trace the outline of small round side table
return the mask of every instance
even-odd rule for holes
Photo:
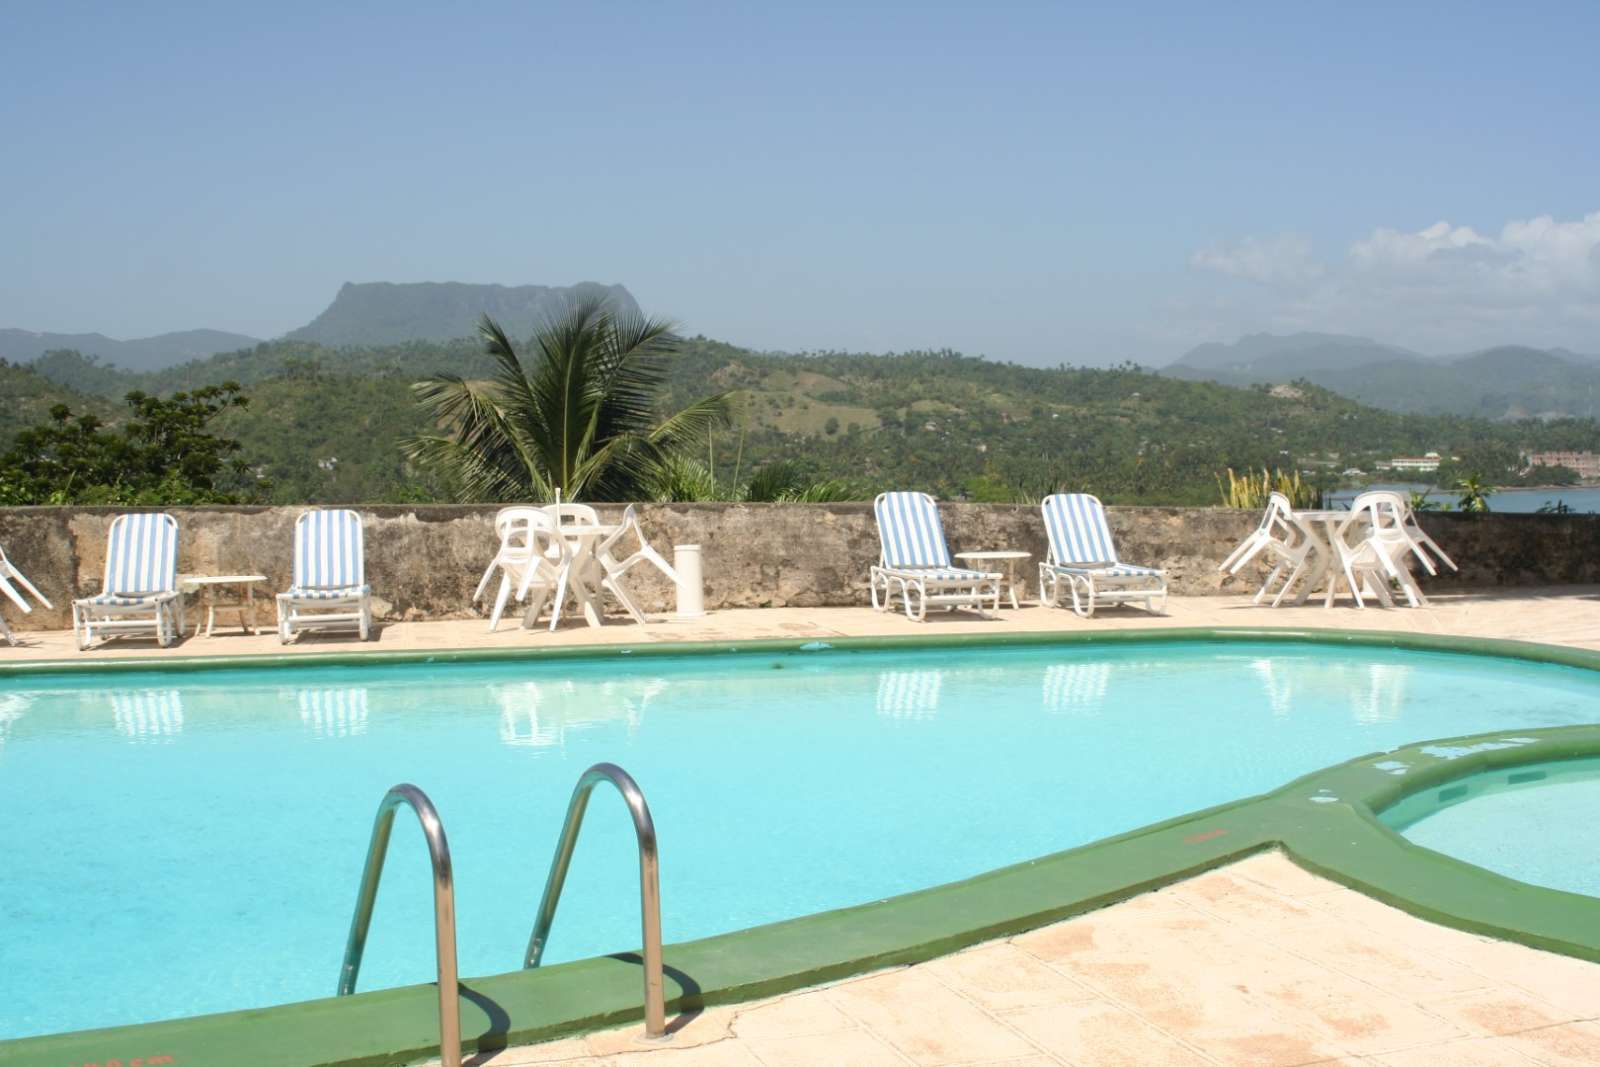
[[[1002,561],[1006,563],[1006,579],[1011,605],[1015,610],[1019,607],[1018,589],[1022,589],[1025,596],[1025,579],[1019,582],[1015,570],[1017,562],[1031,558],[1031,552],[1016,550],[988,550],[955,553],[955,559],[976,562]]]
[[[217,609],[238,609],[241,628],[251,635],[257,633],[258,624],[255,611],[254,584],[268,580],[264,574],[248,575],[222,575],[216,576],[196,575],[186,576],[182,583],[188,591],[200,593],[206,612],[205,636],[212,637]],[[232,597],[224,599],[230,586],[233,591]]]

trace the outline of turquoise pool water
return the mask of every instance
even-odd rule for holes
[[[1443,735],[1600,721],[1600,674],[1504,660],[1310,645],[1166,643],[1124,646],[724,655],[669,658],[116,675],[0,680],[0,1034],[15,1036],[271,1004],[332,994],[373,812],[389,785],[411,780],[434,797],[454,849],[463,975],[517,968],[569,793],[581,770],[602,759],[620,762],[645,788],[660,834],[665,939],[677,941],[881,898],[967,876],[1279,786],[1295,776],[1371,751]],[[614,794],[596,792],[549,950],[550,961],[638,947],[636,860],[624,808]],[[419,830],[401,812],[359,988],[432,980],[428,869]]]
[[[1600,822],[1591,815],[1600,809],[1600,759],[1576,759],[1530,764],[1473,775],[1411,796],[1379,815],[1382,820],[1414,843],[1525,882],[1600,898]]]

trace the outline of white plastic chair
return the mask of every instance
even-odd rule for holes
[[[18,585],[47,609],[54,607],[10,561],[0,547],[0,592],[25,614],[31,613],[32,608],[27,599],[12,584]],[[15,646],[18,642],[2,614],[0,614],[0,636],[10,645]]]
[[[1050,495],[1040,504],[1049,542],[1049,559],[1039,564],[1041,597],[1049,607],[1059,603],[1062,583],[1067,584],[1075,613],[1088,619],[1098,605],[1142,601],[1146,610],[1157,612],[1156,599],[1164,606],[1168,588],[1164,570],[1120,562],[1100,500],[1088,493]]]
[[[172,516],[162,513],[134,513],[120,515],[112,522],[108,535],[105,577],[99,595],[73,600],[73,626],[79,649],[86,651],[98,636],[121,633],[152,632],[162,647],[168,647],[183,631],[182,602],[176,587],[178,524]]]
[[[597,545],[593,554],[603,573],[601,586],[612,594],[638,623],[646,623],[647,619],[623,581],[626,574],[640,563],[650,563],[676,585],[677,573],[670,563],[649,544],[638,521],[635,507],[630,504],[625,509],[621,522],[616,530]],[[637,538],[638,547],[633,553],[621,559],[617,558],[617,549],[621,542],[629,536]]]
[[[1426,600],[1403,561],[1418,550],[1404,530],[1404,501],[1392,492],[1375,491],[1359,495],[1352,503],[1350,514],[1331,531],[1330,539],[1338,568],[1343,574],[1357,606],[1364,607],[1363,588],[1377,597],[1386,608],[1394,605],[1388,587],[1391,582],[1399,587],[1413,607],[1426,606]],[[1331,606],[1338,584],[1338,572],[1330,575],[1324,605]]]
[[[516,601],[521,604],[532,593],[536,596],[524,615],[523,626],[528,629],[536,622],[546,602],[553,599],[551,629],[555,628],[564,596],[570,559],[565,542],[556,531],[556,519],[545,508],[521,506],[502,509],[496,516],[495,525],[500,538],[500,547],[474,593],[474,601],[480,600],[492,576],[498,571],[501,578],[489,625],[490,632],[494,632],[514,591]]]
[[[368,640],[371,632],[371,594],[364,577],[364,539],[361,516],[350,509],[313,509],[303,512],[296,521],[294,536],[293,585],[276,598],[278,629],[281,642],[287,644],[297,632],[325,629],[357,629],[361,640]]]
[[[1228,574],[1235,574],[1257,555],[1265,551],[1273,567],[1253,598],[1253,604],[1260,604],[1281,576],[1288,575],[1271,603],[1275,608],[1305,572],[1313,549],[1313,542],[1296,523],[1292,504],[1284,494],[1273,492],[1270,496],[1268,506],[1258,527],[1224,560],[1219,569]]]
[[[998,613],[1002,575],[997,572],[981,572],[953,566],[933,497],[921,492],[893,492],[880,494],[873,503],[880,541],[880,561],[869,570],[870,594],[874,610],[889,610],[894,592],[898,588],[906,615],[914,621],[924,621],[929,604],[952,610],[958,607],[969,608],[984,616],[986,603]]]
[[[1375,490],[1362,496],[1382,497],[1390,499],[1400,516],[1398,530],[1409,542],[1412,552],[1431,576],[1437,574],[1437,569],[1428,554],[1429,550],[1453,571],[1460,571],[1456,564],[1418,524],[1415,512],[1408,498],[1396,492]]]
[[[1257,528],[1229,554],[1219,566],[1219,570],[1229,574],[1235,574],[1257,555],[1275,543],[1285,543],[1293,540],[1295,531],[1292,520],[1293,509],[1291,503],[1285,495],[1273,491],[1270,495],[1269,503]]]

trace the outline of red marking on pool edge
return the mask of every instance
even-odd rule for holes
[[[1226,835],[1229,831],[1225,829],[1215,829],[1191,835],[1183,839],[1185,844],[1197,844]]]
[[[115,1057],[102,1061],[85,1061],[80,1067],[171,1067],[177,1063],[176,1057],[168,1055],[154,1055],[124,1059]]]

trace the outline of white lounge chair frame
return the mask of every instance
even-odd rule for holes
[[[1039,565],[1041,596],[1047,606],[1060,604],[1063,584],[1069,592],[1074,613],[1089,619],[1099,605],[1142,603],[1147,611],[1162,612],[1167,594],[1167,574],[1159,569],[1120,562],[1101,502],[1090,494],[1053,494],[1045,498],[1040,507],[1049,540],[1049,558]]]
[[[276,596],[277,626],[281,643],[287,644],[298,633],[317,630],[356,629],[361,640],[368,640],[371,632],[371,594],[364,576],[364,540],[361,515],[350,509],[309,509],[295,521],[293,583],[289,590]]]
[[[101,593],[72,601],[72,622],[79,649],[86,650],[99,638],[132,633],[152,633],[162,647],[169,647],[183,632],[183,603],[176,586],[178,523],[166,513],[129,513],[115,517],[108,532],[106,567]]]
[[[50,602],[6,557],[4,550],[0,547],[0,592],[25,614],[31,613],[32,608],[28,601],[12,584],[18,585],[46,608],[54,608]],[[0,635],[8,645],[15,646],[17,641],[3,614],[0,612]]]
[[[928,606],[971,609],[986,617],[998,612],[1003,575],[997,572],[984,572],[953,567],[934,499],[922,492],[893,492],[880,494],[873,503],[880,541],[880,561],[869,570],[869,584],[873,609],[883,611],[891,609],[895,592],[899,592],[907,617],[915,621],[925,621]]]

